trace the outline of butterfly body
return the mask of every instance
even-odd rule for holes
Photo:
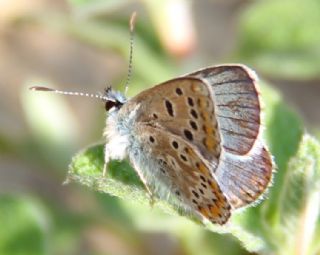
[[[128,158],[148,190],[159,198],[168,200],[175,203],[186,211],[214,223],[222,224],[226,223],[233,209],[242,207],[255,201],[264,192],[271,178],[272,166],[272,160],[260,138],[260,102],[255,83],[255,77],[249,69],[241,65],[224,65],[204,69],[166,82],[149,89],[126,101],[122,96],[111,91],[110,100],[106,106],[109,113],[107,119],[105,134],[107,141],[105,149],[105,159],[106,165],[110,160]]]

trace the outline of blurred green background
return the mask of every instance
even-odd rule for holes
[[[320,254],[320,192],[319,147],[316,139],[302,134],[306,130],[319,137],[320,113],[319,108],[320,88],[320,0],[274,0],[265,1],[231,0],[191,1],[177,0],[12,0],[0,2],[0,122],[0,255],[81,254],[142,254],[166,254],[170,255],[215,254]],[[278,166],[278,171],[268,200],[236,217],[230,234],[217,234],[182,217],[169,215],[156,208],[103,194],[75,183],[63,185],[71,159],[80,149],[103,141],[102,135],[105,119],[104,106],[98,101],[87,99],[35,93],[28,90],[28,86],[41,85],[74,91],[102,92],[108,84],[122,91],[127,74],[129,43],[128,19],[133,11],[138,11],[133,60],[133,77],[129,89],[129,96],[163,81],[205,66],[229,62],[244,63],[255,69],[261,78],[269,83],[262,88],[265,105],[267,134],[266,138]],[[261,239],[262,245],[251,244],[246,234]]]

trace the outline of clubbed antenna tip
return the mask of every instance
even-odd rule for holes
[[[35,91],[49,91],[50,92],[51,91],[52,92],[56,90],[51,88],[38,86],[32,86],[34,87],[30,87],[29,89]]]
[[[135,13],[137,12],[133,12],[131,16],[129,24],[130,26],[130,32],[133,32],[134,30],[135,23],[137,14]]]

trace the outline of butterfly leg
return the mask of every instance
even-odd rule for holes
[[[144,177],[142,176],[140,171],[137,171],[140,178],[148,195],[149,199],[149,203],[152,208],[155,202],[155,197],[151,190],[147,184],[147,183]]]
[[[155,197],[148,186],[147,186],[145,182],[143,182],[145,189],[147,192],[149,199],[150,208],[151,206],[152,208],[155,202]]]
[[[152,208],[155,202],[155,197],[147,183],[147,181],[143,174],[142,175],[142,171],[138,168],[137,163],[136,165],[133,161],[134,168],[136,171],[139,177],[142,182],[147,193],[148,193],[150,207],[151,206]]]
[[[102,177],[105,178],[106,178],[108,168],[108,164],[110,161],[110,154],[107,147],[106,149],[105,147],[104,154],[104,164],[102,173]]]

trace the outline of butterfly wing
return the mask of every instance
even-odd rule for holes
[[[254,72],[248,68],[242,65],[223,65],[206,68],[185,76],[199,78],[204,80],[210,87],[215,99],[216,115],[222,139],[222,145],[225,150],[236,155],[245,155],[251,150],[259,134],[260,128],[260,106],[259,93],[256,86],[256,82],[257,78]]]
[[[269,152],[259,139],[255,144],[253,150],[250,154],[243,156],[235,156],[229,153],[223,153],[220,159],[220,164],[214,173],[223,191],[227,196],[231,205],[235,208],[239,208],[255,202],[264,193],[270,182],[272,177],[272,170],[273,168],[272,159]]]
[[[170,134],[179,136],[186,141],[193,144],[200,152],[203,157],[210,163],[213,169],[217,166],[221,151],[220,142],[220,135],[218,131],[214,105],[212,94],[208,85],[201,80],[196,78],[177,78],[156,86],[141,93],[130,100],[124,107],[128,109],[133,109],[135,105],[139,105],[139,113],[136,117],[136,122],[141,123],[148,123],[160,128],[164,129]],[[120,110],[125,112],[125,109]]]
[[[196,77],[202,79],[211,87],[215,98],[216,116],[221,137],[222,151],[223,151],[218,168],[214,170],[216,176],[221,188],[228,198],[234,208],[242,207],[256,201],[268,186],[272,177],[272,172],[273,166],[270,154],[261,140],[260,135],[260,104],[259,93],[256,86],[257,79],[255,73],[248,68],[242,65],[223,65],[206,68],[187,75],[187,77]]]
[[[182,137],[172,134],[168,135],[168,131],[147,123],[138,123],[134,128],[134,132],[138,134],[135,145],[136,150],[129,154],[131,161],[141,176],[143,176],[150,189],[163,199],[170,197],[170,194],[174,194],[184,209],[193,213],[196,212],[196,215],[200,215],[213,223],[224,224],[230,216],[231,207],[221,190],[219,185],[195,147]]]

